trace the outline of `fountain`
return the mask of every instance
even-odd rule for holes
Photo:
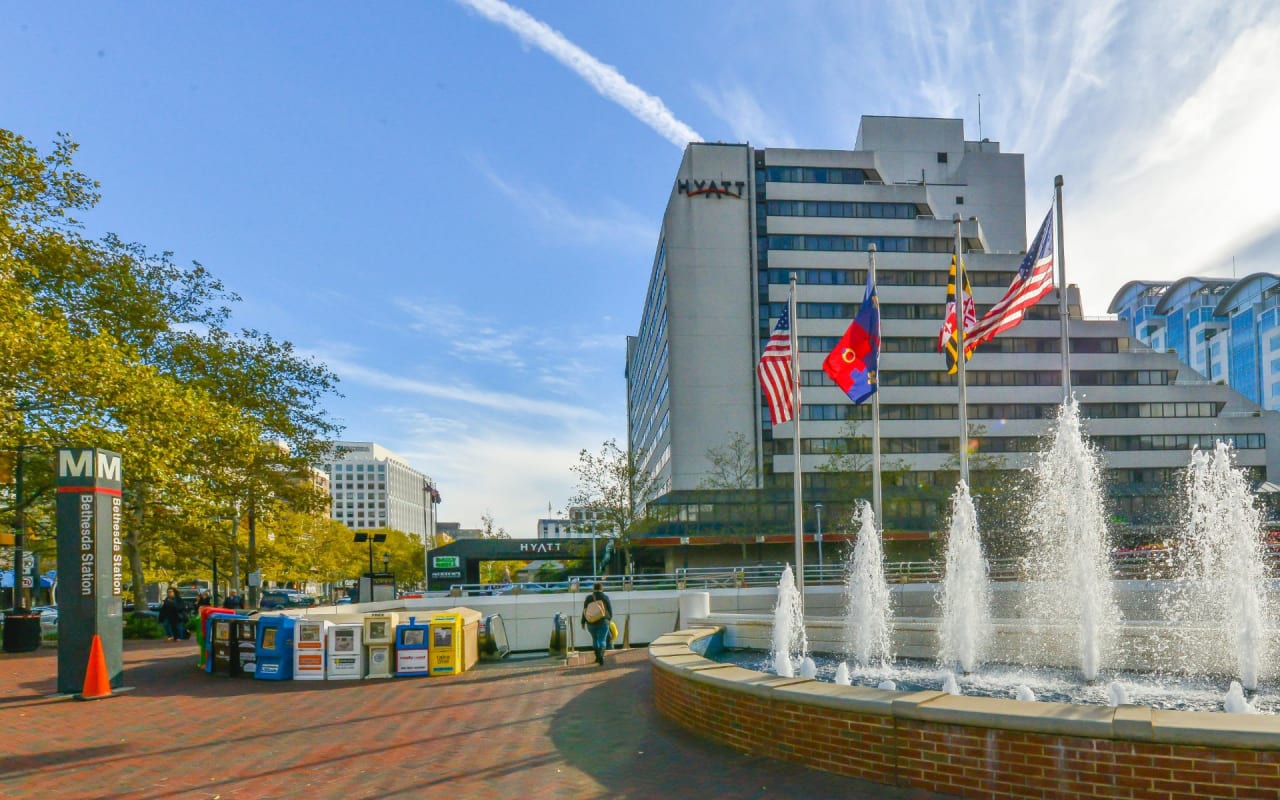
[[[863,501],[860,505],[860,527],[852,554],[846,565],[845,598],[847,655],[859,666],[869,667],[875,664],[885,665],[892,662],[892,623],[889,586],[885,578],[882,540],[871,505]]]
[[[771,659],[772,668],[776,675],[794,678],[799,662],[809,654],[801,599],[791,567],[787,564],[778,584],[778,594],[773,615],[773,629]]]
[[[894,614],[882,616],[884,577],[875,522],[863,508],[857,546],[849,561],[842,616],[813,614],[833,594],[820,586],[809,590],[807,632],[790,567],[780,581],[771,632],[762,614],[710,614],[708,627],[669,634],[651,648],[657,708],[683,725],[738,749],[916,789],[987,797],[994,785],[1005,796],[1058,796],[1121,797],[1131,790],[1107,776],[1130,775],[1151,795],[1164,786],[1210,787],[1223,797],[1273,792],[1280,782],[1280,698],[1260,690],[1278,678],[1274,638],[1277,586],[1266,577],[1262,526],[1243,471],[1233,468],[1231,447],[1220,443],[1209,452],[1192,451],[1186,477],[1188,507],[1183,530],[1162,574],[1143,580],[1113,581],[1098,454],[1084,443],[1078,406],[1065,402],[1034,473],[1037,484],[1024,527],[1031,554],[1022,563],[1021,581],[990,582],[970,490],[962,481],[952,495],[952,513],[942,586],[895,584],[887,593]],[[834,670],[818,657],[815,673],[836,686],[810,681],[772,681],[759,674],[759,655],[727,658],[752,670],[693,657],[714,648],[764,647],[772,634],[771,671],[791,677],[813,641],[817,651],[847,656]]]
[[[1113,597],[1107,532],[1098,454],[1082,437],[1078,405],[1073,399],[1063,404],[1049,443],[1034,469],[1036,490],[1025,530],[1030,548],[1023,567],[1028,588],[1024,616],[1034,627],[1038,641],[1027,642],[1029,663],[1074,663],[1086,680],[1096,681],[1105,656],[1113,641],[1120,615]]]
[[[1182,579],[1173,584],[1167,601],[1180,636],[1179,645],[1191,657],[1185,668],[1204,671],[1234,671],[1244,689],[1255,692],[1267,658],[1266,623],[1268,615],[1261,521],[1243,474],[1231,467],[1231,449],[1220,441],[1212,452],[1194,450],[1186,479],[1189,502],[1188,518],[1174,558]],[[1213,656],[1224,655],[1235,663],[1225,663]]]
[[[957,664],[965,674],[971,673],[982,660],[991,629],[991,597],[986,564],[979,538],[975,509],[966,484],[961,480],[952,496],[952,519],[945,560],[945,571],[941,597],[942,615],[938,660],[940,664]]]
[[[1232,449],[1221,443],[1210,452],[1192,451],[1186,480],[1189,512],[1173,562],[1178,569],[1173,580],[1124,584],[1128,619],[1122,615],[1111,570],[1099,455],[1083,435],[1078,403],[1065,402],[1034,471],[1035,488],[1024,528],[1028,545],[1020,582],[999,584],[1003,617],[993,618],[993,585],[989,579],[974,503],[963,480],[955,489],[942,581],[933,610],[893,617],[890,600],[907,604],[902,586],[891,591],[884,575],[882,544],[872,509],[864,502],[853,521],[860,529],[847,565],[844,597],[842,682],[874,686],[887,679],[908,687],[960,689],[954,671],[979,694],[1008,697],[1005,679],[1040,697],[1117,706],[1137,702],[1163,708],[1220,707],[1204,679],[1235,677],[1250,695],[1274,669],[1268,630],[1269,615],[1261,522],[1243,473],[1232,466]],[[771,667],[777,675],[794,676],[810,648],[790,567],[780,581],[774,619]],[[920,639],[932,634],[934,671],[893,659],[895,654],[921,659]],[[810,627],[829,629],[833,621],[811,617]],[[831,680],[831,668],[820,667],[815,672]]]

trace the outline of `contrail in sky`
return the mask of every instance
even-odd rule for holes
[[[515,33],[524,41],[539,48],[578,74],[601,94],[619,105],[682,150],[690,141],[702,141],[702,137],[690,127],[675,117],[659,98],[649,94],[629,82],[613,67],[601,62],[568,40],[559,32],[520,9],[511,6],[501,0],[457,0],[488,18],[506,27]]]

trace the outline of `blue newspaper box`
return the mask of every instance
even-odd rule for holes
[[[254,678],[265,680],[291,680],[293,675],[294,641],[295,619],[284,616],[267,616],[258,618],[257,635],[257,665]]]
[[[415,617],[410,617],[408,623],[397,625],[395,642],[396,654],[396,676],[422,676],[430,674],[429,651],[429,620],[418,622]]]

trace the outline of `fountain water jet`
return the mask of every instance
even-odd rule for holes
[[[881,665],[892,663],[892,619],[890,605],[890,590],[884,574],[882,538],[871,505],[863,501],[860,505],[860,525],[852,555],[846,564],[845,577],[845,637],[849,656],[857,665],[867,667],[878,661]]]
[[[960,481],[952,497],[952,518],[945,559],[945,572],[941,596],[942,614],[938,660],[941,665],[958,664],[965,674],[972,672],[980,663],[991,632],[991,596],[986,563],[978,533],[976,513],[966,482]]]
[[[778,584],[778,593],[774,611],[771,660],[775,674],[784,677],[794,677],[798,663],[809,653],[800,596],[791,567],[787,565],[784,569]]]
[[[1188,518],[1177,549],[1177,560],[1182,580],[1176,585],[1170,600],[1174,618],[1188,637],[1194,637],[1195,650],[1201,653],[1222,653],[1234,658],[1234,667],[1245,690],[1256,691],[1268,648],[1266,574],[1263,559],[1265,541],[1260,517],[1243,472],[1232,467],[1232,450],[1226,443],[1219,441],[1212,452],[1194,450],[1187,476]],[[1213,669],[1215,665],[1187,665],[1191,668]]]
[[[1098,455],[1082,436],[1078,404],[1073,398],[1062,405],[1048,448],[1041,455],[1034,468],[1036,488],[1026,527],[1029,551],[1022,566],[1029,586],[1025,615],[1036,627],[1041,652],[1031,656],[1032,663],[1076,663],[1086,680],[1096,680],[1121,618],[1112,591],[1109,545]],[[1075,651],[1075,660],[1065,654]]]

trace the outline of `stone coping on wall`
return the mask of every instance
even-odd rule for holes
[[[936,691],[901,692],[861,687],[848,687],[811,679],[783,678],[716,662],[701,655],[714,636],[724,631],[717,625],[683,630],[663,635],[650,644],[649,657],[654,668],[676,674],[682,679],[771,701],[944,725],[1140,743],[1280,751],[1280,716],[1158,710],[1140,706],[1103,707],[954,695]]]

